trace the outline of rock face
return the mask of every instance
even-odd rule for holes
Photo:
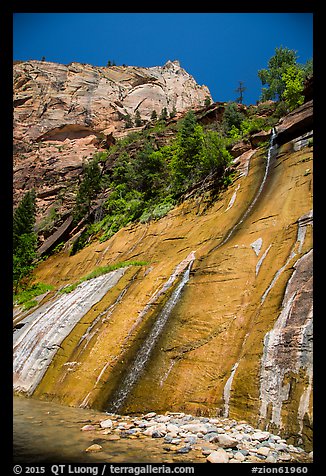
[[[35,388],[33,396],[77,406],[88,406],[106,410],[153,329],[160,314],[171,301],[169,297],[182,278],[186,263],[193,260],[190,276],[173,306],[148,359],[142,363],[143,370],[135,381],[123,403],[123,412],[162,411],[182,411],[211,416],[219,415],[246,420],[264,430],[278,432],[291,443],[311,448],[312,434],[312,278],[312,175],[305,172],[312,167],[312,147],[305,145],[298,151],[285,144],[273,159],[266,183],[252,211],[224,244],[219,246],[228,232],[243,215],[258,189],[264,173],[265,158],[261,151],[253,152],[245,159],[246,173],[239,171],[237,179],[208,210],[204,202],[194,198],[188,200],[160,220],[146,225],[132,225],[120,231],[107,242],[90,245],[72,257],[66,251],[53,256],[39,266],[36,279],[58,287],[76,281],[96,267],[136,258],[150,263],[142,268],[130,267],[103,298],[91,308],[79,309],[77,294],[71,297],[77,312],[69,312],[62,323],[59,341],[53,332],[54,342],[61,346],[47,352],[49,366],[42,379],[36,364],[33,380],[28,382],[29,388]],[[38,333],[42,331],[40,311],[36,310],[26,318],[26,325],[15,332],[26,335],[25,363],[22,369],[34,368],[27,346],[39,341]],[[19,365],[16,372],[17,388],[24,388]],[[52,296],[51,307],[58,309],[57,298]],[[50,333],[50,315],[44,315]],[[266,438],[263,430],[256,438]]]
[[[128,113],[133,120],[137,110],[143,121],[149,121],[154,109],[159,116],[164,107],[168,112],[181,111],[203,105],[207,97],[212,99],[207,86],[199,86],[191,75],[186,72],[177,61],[168,61],[165,65],[146,68],[129,66],[97,67],[85,64],[74,63],[67,65],[38,61],[29,61],[14,64],[14,205],[16,205],[26,191],[34,187],[37,194],[37,223],[41,230],[45,228],[43,240],[47,238],[45,223],[49,222],[51,216],[57,215],[58,226],[64,223],[73,205],[74,195],[84,160],[113,143],[116,138],[129,132],[133,129],[125,129],[125,117]]]
[[[119,269],[107,274],[81,284],[69,294],[63,294],[41,307],[24,321],[24,325],[14,334],[13,377],[15,388],[28,394],[32,394],[47,368],[60,345],[83,315],[107,293],[120,280],[124,273],[124,269]],[[41,336],[43,342],[38,342]],[[43,365],[38,365],[41,359]],[[26,359],[26,352],[29,357]]]
[[[311,99],[284,117],[277,126],[277,130],[278,136],[277,140],[280,145],[285,143],[313,129],[313,100]]]
[[[235,160],[239,170],[232,184],[207,206],[208,196],[191,196],[162,219],[145,224],[133,224],[121,230],[106,242],[92,244],[71,257],[65,250],[41,263],[36,271],[36,280],[51,284],[57,289],[77,281],[97,267],[128,260],[139,260],[149,263],[141,267],[130,266],[104,278],[84,282],[69,295],[48,294],[36,309],[25,317],[15,335],[15,390],[69,405],[107,410],[125,381],[132,382],[119,410],[125,413],[182,412],[211,417],[222,416],[247,421],[258,429],[254,437],[263,447],[269,431],[279,434],[291,444],[301,445],[310,450],[312,445],[312,217],[312,165],[313,147],[304,140],[297,141],[298,136],[310,131],[311,123],[303,118],[310,117],[312,106],[307,103],[277,125],[279,147],[271,159],[268,175],[265,175],[266,154],[261,149],[240,151]],[[232,449],[234,441],[224,441],[217,431],[213,439],[227,447],[218,456]],[[53,121],[51,129],[40,131],[36,125],[30,133],[36,136],[58,129],[59,124]],[[97,69],[86,67],[88,82],[100,75]],[[158,438],[166,422],[160,421],[159,426],[147,432]],[[173,63],[165,67],[167,74],[178,74],[179,66]],[[81,128],[81,136],[68,141],[92,141]],[[141,83],[130,88],[139,107],[138,94]],[[207,435],[201,421],[196,428],[203,438]],[[100,113],[88,127],[94,127],[101,122]],[[28,135],[27,128],[20,127],[20,140]],[[258,191],[262,191],[250,212],[246,214]],[[61,171],[57,152],[52,165]],[[129,379],[130,371],[137,368],[137,379]],[[111,76],[124,70],[108,68]],[[190,422],[184,422],[184,431],[189,431]],[[52,197],[44,189],[42,199]],[[268,450],[260,450],[263,458]],[[59,180],[52,188],[61,186]],[[77,73],[70,70],[68,77]],[[18,107],[27,105],[28,99]]]
[[[121,127],[122,115],[129,114],[133,117],[136,111],[139,111],[141,118],[149,120],[154,109],[159,114],[165,106],[168,112],[178,111],[202,105],[207,97],[211,98],[208,88],[197,84],[192,76],[181,67],[178,61],[168,61],[164,66],[144,67],[123,66],[97,67],[85,64],[73,63],[66,65],[48,62],[29,61],[14,65],[14,103],[15,139],[20,140],[27,139],[40,140],[63,140],[68,137],[74,139],[90,136],[95,132],[109,133]]]

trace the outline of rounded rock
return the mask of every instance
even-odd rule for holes
[[[215,449],[209,448],[202,448],[202,454],[206,456],[210,455],[214,450]]]
[[[145,419],[149,418],[153,418],[154,417],[157,415],[155,412],[150,412],[145,415],[144,416]]]
[[[217,440],[218,444],[224,448],[231,448],[237,446],[238,442],[237,440],[225,434],[221,434],[217,436]]]
[[[280,454],[278,459],[281,461],[290,461],[292,459],[290,454],[286,453],[284,454]]]
[[[214,451],[211,453],[209,455],[206,459],[207,462],[214,463],[228,463],[229,461],[229,456],[227,452],[223,449],[219,449],[215,451]]]
[[[106,429],[108,428],[112,428],[113,424],[113,423],[111,419],[107,419],[100,422],[101,429],[102,428]]]
[[[236,453],[235,453],[233,457],[238,461],[241,462],[245,460],[247,458],[239,451]]]
[[[109,441],[113,441],[120,440],[120,436],[118,435],[111,435],[106,439]]]
[[[188,446],[186,446],[179,448],[177,451],[177,453],[181,453],[182,454],[187,453],[192,449]]]
[[[96,427],[93,425],[84,425],[81,429],[81,431],[92,431],[96,430]]]
[[[276,463],[277,461],[277,459],[272,455],[268,455],[265,461],[267,463]]]
[[[259,455],[268,456],[270,452],[270,448],[263,446],[259,448],[256,451],[257,454]]]
[[[248,456],[249,455],[249,451],[245,449],[240,449],[239,452],[245,456]]]
[[[263,441],[268,439],[270,435],[270,433],[269,432],[257,431],[252,434],[251,437],[254,440]]]
[[[103,449],[101,445],[97,444],[94,444],[85,449],[86,452],[99,452],[103,450],[101,449]]]

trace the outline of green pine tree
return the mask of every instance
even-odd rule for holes
[[[137,108],[137,110],[135,114],[135,126],[138,127],[142,126],[143,122],[141,118],[139,110]]]
[[[125,120],[125,128],[128,129],[126,128],[131,128],[133,127],[133,123],[131,118],[129,114],[125,114],[127,115],[124,115],[123,119]]]
[[[98,158],[94,158],[84,165],[83,178],[79,186],[77,193],[75,206],[73,212],[73,220],[76,225],[83,217],[90,213],[91,205],[93,200],[96,196],[100,189],[101,169],[98,163]]]
[[[170,118],[172,118],[176,116],[177,112],[176,107],[175,109],[175,105],[170,113]]]
[[[37,236],[35,231],[36,199],[35,189],[33,189],[25,194],[21,201],[15,210],[13,216],[13,280],[15,291],[16,292],[23,279],[29,276],[34,267],[34,262],[37,255]]]
[[[151,115],[151,119],[152,121],[156,121],[158,117],[157,114],[156,110],[153,110]]]
[[[159,120],[164,121],[166,121],[168,117],[168,114],[167,109],[165,106],[164,109],[163,107],[160,115]]]
[[[175,143],[175,150],[170,164],[173,178],[174,188],[177,193],[185,191],[195,179],[196,173],[196,166],[200,160],[200,154],[202,150],[203,142],[203,129],[197,122],[196,116],[193,111],[189,111],[181,122],[181,126],[178,133]]]

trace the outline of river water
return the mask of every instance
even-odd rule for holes
[[[104,462],[121,463],[176,463],[205,462],[201,454],[194,450],[187,454],[177,454],[172,451],[163,450],[165,446],[162,438],[129,439],[125,438],[112,441],[98,431],[81,431],[82,426],[107,418],[106,414],[95,410],[67,407],[55,403],[40,401],[32,398],[20,397],[14,397],[13,412],[14,419],[13,424],[13,435],[14,463],[21,463],[100,463]],[[84,450],[95,443],[100,444],[104,450],[96,453],[88,453]]]

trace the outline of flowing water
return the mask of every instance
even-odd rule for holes
[[[100,463],[104,462],[121,463],[155,463],[200,462],[205,461],[195,449],[188,454],[178,454],[174,452],[165,450],[162,440],[153,438],[133,439],[122,438],[118,440],[110,441],[106,435],[102,435],[99,431],[81,431],[82,427],[87,424],[106,419],[106,414],[93,410],[67,407],[57,404],[19,396],[13,399],[14,424],[13,455],[14,463],[32,463],[36,464],[45,463]],[[97,453],[89,453],[84,450],[95,443],[102,445],[102,451]]]
[[[230,230],[221,242],[210,251],[215,251],[227,242],[231,237],[235,231],[244,221],[248,216],[252,210],[261,194],[266,182],[269,172],[271,163],[271,159],[274,157],[276,149],[275,138],[276,140],[277,134],[275,128],[273,128],[272,131],[269,148],[268,150],[266,162],[265,173],[259,188],[254,198],[250,204],[245,212],[240,219]]]
[[[172,453],[164,450],[161,439],[131,439],[124,438],[112,441],[100,432],[82,432],[81,427],[88,423],[106,419],[108,414],[84,408],[73,408],[21,396],[14,396],[14,409],[14,461],[23,463],[55,462],[53,463],[72,462],[90,463],[99,462],[154,462],[158,463],[189,462],[196,456]],[[22,327],[14,333],[14,351],[15,389],[25,389],[26,394],[31,393],[41,378],[63,339],[80,318],[96,302],[114,285],[118,282],[125,270],[119,270],[83,283],[70,294],[57,297],[27,317]],[[179,280],[132,365],[114,403],[114,408],[118,409],[127,396],[150,356],[159,336],[189,277],[191,267],[195,258],[193,252],[180,263],[164,286],[152,297],[150,304]],[[89,453],[84,450],[95,443],[100,444],[104,449],[98,453]],[[202,462],[202,457],[198,456],[198,461]],[[92,327],[87,330],[92,333]]]
[[[115,462],[192,462],[190,455],[170,455],[163,449],[162,442],[155,439],[135,440],[122,439],[112,442],[92,432],[82,432],[81,427],[87,423],[105,419],[105,414],[94,410],[67,407],[48,402],[39,401],[31,398],[14,397],[14,462],[87,462],[91,463],[108,461]],[[184,287],[188,281],[194,258],[192,253],[179,267],[160,292],[164,292],[173,284],[175,279],[180,275],[179,281],[152,328],[111,402],[108,411],[117,412],[122,406],[145,367],[167,321],[178,301]],[[32,360],[33,366],[25,369],[16,369],[19,376],[19,386],[24,386],[24,391],[33,390],[43,374],[44,363],[50,361],[63,338],[59,331],[59,337],[45,339],[47,345],[41,349],[47,351],[46,355],[35,355],[34,359],[27,359],[27,363]],[[275,149],[274,145],[276,133],[273,129],[267,157],[265,173],[257,193],[246,211],[241,218],[214,250],[226,243],[252,210],[262,192],[268,176],[272,157]],[[30,342],[33,348],[37,343],[33,337],[34,330],[39,330],[35,324],[44,321],[43,315],[50,316],[47,308],[29,322],[15,337],[17,357],[15,362],[19,365],[26,360],[19,354],[23,351],[20,342],[23,334],[31,334]],[[84,310],[78,309],[80,300],[72,293],[69,298],[64,296],[61,300],[70,299],[76,308],[76,316],[71,323],[71,306],[68,306],[69,318],[59,326],[65,335],[80,317]],[[93,290],[89,289],[90,300],[89,307],[108,289],[120,279],[121,275],[113,273],[111,282],[106,283],[94,300]],[[97,442],[103,446],[103,451],[95,454],[85,452],[85,448]],[[228,382],[231,388],[233,375],[236,370],[236,365]],[[22,377],[24,371],[28,376],[26,383]],[[61,301],[54,303],[59,309]],[[228,398],[226,398],[226,411],[228,410]],[[60,312],[61,319],[65,313]],[[158,298],[155,294],[153,301]],[[226,393],[231,389],[227,388]]]
[[[179,299],[182,291],[185,285],[188,282],[193,259],[188,265],[182,276],[180,281],[171,295],[155,322],[154,326],[143,344],[134,361],[131,365],[126,376],[120,386],[115,397],[109,405],[108,411],[113,412],[117,412],[122,406],[134,385],[143,371],[145,366],[148,361],[158,339],[172,311]]]

